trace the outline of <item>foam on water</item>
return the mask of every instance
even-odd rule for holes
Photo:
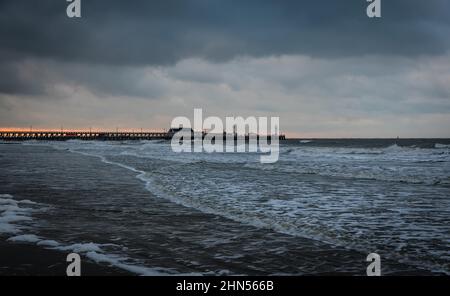
[[[450,145],[443,144],[437,143],[435,145],[436,150],[437,149],[449,149],[450,147]]]
[[[273,164],[261,164],[250,154],[172,154],[168,143],[143,142],[131,145],[127,144],[70,142],[51,144],[56,148],[98,157],[106,163],[122,167],[135,173],[137,178],[143,181],[145,187],[153,194],[181,205],[224,217],[260,228],[268,228],[281,233],[309,238],[366,252],[368,246],[393,247],[398,254],[390,253],[396,260],[410,264],[425,267],[431,270],[448,273],[449,269],[437,261],[446,259],[445,242],[449,242],[448,212],[448,188],[450,177],[450,155],[446,147],[419,148],[414,145],[406,147],[395,144],[387,147],[312,147],[308,145],[281,147],[280,162]],[[155,161],[162,161],[161,165],[145,167]],[[372,234],[380,232],[380,238]]]
[[[33,243],[37,243],[42,240],[41,239],[35,235],[31,234],[21,234],[23,235],[19,235],[8,238],[7,241],[16,242],[22,242]]]
[[[27,200],[21,201],[14,200],[12,195],[6,194],[0,194],[0,234],[13,234],[20,233],[23,228],[27,227],[28,223],[23,223],[32,221],[31,213],[32,213],[34,209],[24,206],[25,205],[35,204]]]
[[[307,174],[314,174],[325,176],[361,179],[368,179],[391,182],[422,183],[433,185],[438,184],[449,184],[450,171],[449,166],[443,165],[434,166],[433,163],[450,163],[450,154],[436,149],[402,147],[395,144],[385,148],[357,148],[335,147],[291,147],[287,153],[283,153],[279,165],[262,165],[255,163],[246,164],[247,167],[264,170],[275,170],[281,172]]]

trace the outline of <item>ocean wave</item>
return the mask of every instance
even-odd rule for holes
[[[353,149],[346,152],[347,154],[362,155],[377,155],[384,154],[384,151],[382,150],[374,149],[370,148],[372,149],[363,149],[357,150]]]
[[[375,166],[366,168],[348,167],[344,170],[342,170],[342,165],[336,164],[335,165],[327,164],[326,165],[313,163],[311,164],[300,166],[290,163],[279,165],[264,165],[257,163],[248,163],[242,166],[248,169],[277,173],[275,174],[290,174],[313,175],[323,177],[342,178],[352,180],[358,180],[379,181],[391,183],[419,184],[430,185],[449,185],[449,177],[445,175],[438,176],[435,174],[428,175],[421,171],[413,170],[407,173],[399,170],[392,170],[389,165],[383,166]],[[426,163],[437,163],[444,162],[446,161],[432,160],[427,160]],[[421,161],[419,162],[413,162],[419,164],[425,161]]]
[[[399,146],[395,144],[384,148],[362,148],[340,147],[290,147],[284,150],[280,157],[280,161],[287,161],[296,162],[300,165],[314,161],[327,161],[328,163],[347,162],[350,164],[351,161],[366,161],[370,162],[377,161],[382,163],[386,161],[395,162],[439,162],[450,161],[450,151],[446,149],[423,148],[408,146]]]
[[[435,143],[437,144],[434,145],[436,149],[446,149],[450,148],[450,145],[446,144]]]
[[[392,145],[391,145],[383,149],[385,151],[389,152],[404,151],[406,149],[413,148],[413,149],[416,147],[400,146],[398,144],[394,144]]]

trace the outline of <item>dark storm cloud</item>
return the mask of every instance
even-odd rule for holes
[[[10,62],[5,61],[0,63],[0,93],[15,94],[37,95],[41,95],[45,93],[45,86],[39,78],[40,77],[30,77],[30,72],[26,73],[27,72],[21,70],[21,66],[20,63]]]
[[[68,19],[65,14],[67,2],[63,0],[2,0],[0,4],[0,24],[1,50],[16,58],[27,57],[42,57],[68,61],[110,64],[165,65],[174,63],[185,58],[195,57],[218,61],[225,61],[241,55],[255,57],[272,55],[297,54],[325,57],[337,57],[367,54],[396,55],[440,54],[448,50],[450,0],[394,0],[382,1],[383,18],[379,20],[369,19],[365,14],[366,0],[333,1],[329,0],[308,1],[298,0],[287,1],[273,0],[170,0],[160,1],[138,0],[131,1],[105,0],[82,0],[82,19]]]

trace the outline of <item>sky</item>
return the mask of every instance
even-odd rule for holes
[[[193,117],[193,108],[202,108],[205,116],[279,116],[281,131],[293,137],[450,137],[450,0],[382,0],[382,18],[368,18],[366,14],[367,0],[169,0],[159,1],[81,0],[81,18],[67,18],[65,0],[0,0],[0,128],[32,128],[99,129],[136,129],[155,130],[168,128],[174,116]]]

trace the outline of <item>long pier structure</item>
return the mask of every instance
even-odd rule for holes
[[[79,140],[88,140],[111,141],[142,140],[170,140],[177,130],[171,129],[169,131],[161,132],[111,132],[105,131],[101,132],[81,131],[7,131],[0,131],[0,140],[11,141],[41,140],[54,141]],[[281,140],[285,140],[285,136],[280,134],[279,139]],[[244,137],[247,141],[249,137],[248,135]],[[227,135],[223,134],[224,138]],[[269,140],[272,137],[268,136]],[[257,137],[259,141],[259,136],[257,136]]]
[[[16,141],[33,140],[50,140],[54,141],[77,140],[102,140],[107,141],[136,140],[170,139],[174,135],[167,132],[109,132],[63,131],[58,132],[54,131],[0,131],[0,140],[12,140]]]

